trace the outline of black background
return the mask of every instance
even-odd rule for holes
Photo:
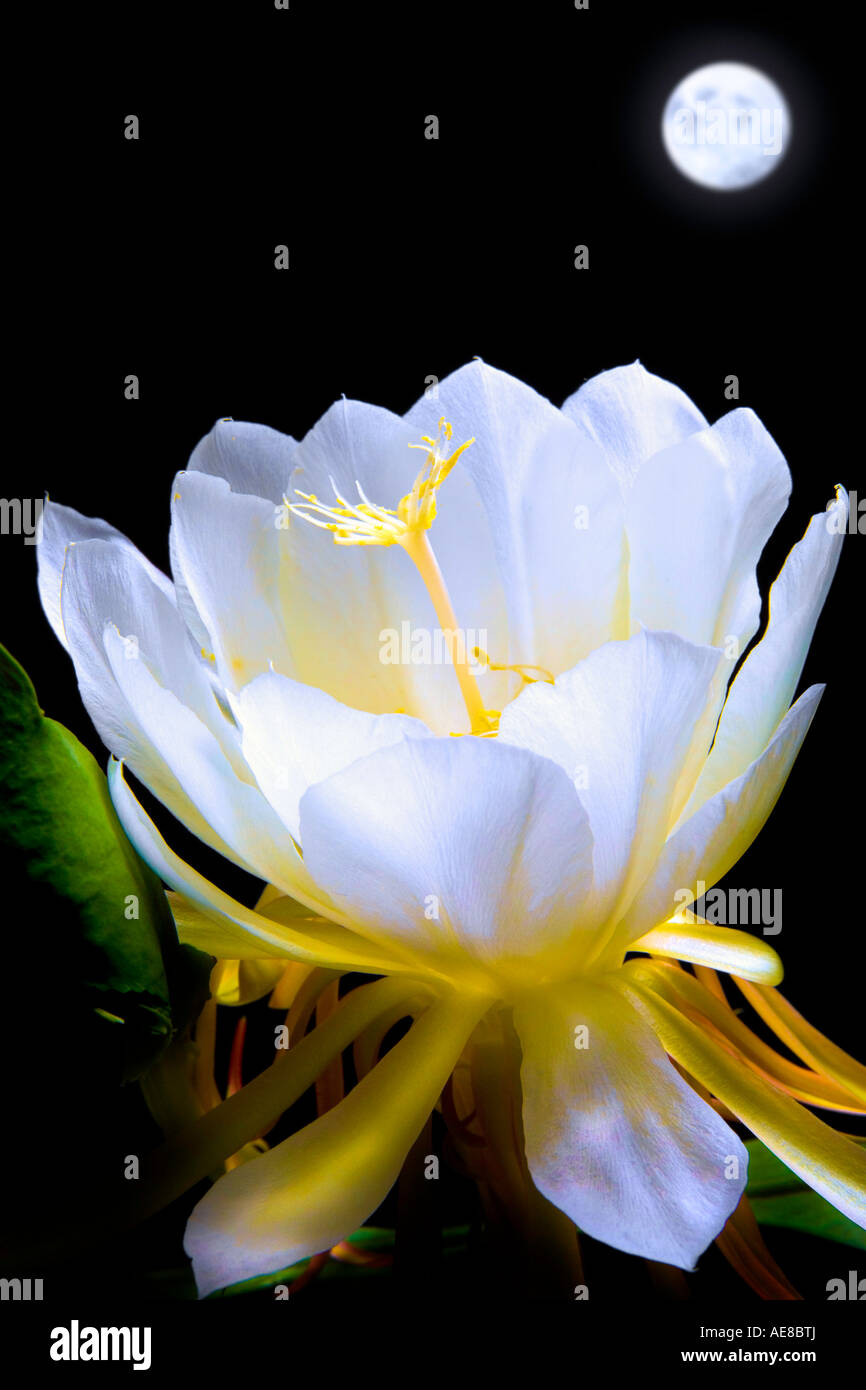
[[[726,410],[725,376],[738,375],[741,404],[753,406],[787,456],[794,478],[793,500],[759,568],[763,590],[836,481],[863,492],[859,418],[860,372],[845,328],[856,325],[853,108],[844,7],[736,4],[573,4],[341,5],[294,1],[285,13],[260,0],[230,9],[149,7],[73,24],[57,106],[32,107],[33,157],[16,152],[35,179],[18,220],[25,246],[10,270],[29,292],[15,351],[26,421],[25,441],[3,460],[3,495],[43,495],[112,521],[166,569],[170,482],[199,438],[220,416],[257,420],[301,437],[340,393],[407,411],[431,374],[440,378],[475,355],[520,377],[558,404],[591,374],[634,359],[683,387],[712,421]],[[862,1051],[862,913],[858,899],[861,667],[859,613],[862,537],[850,535],[802,682],[827,681],[827,692],[776,813],[728,881],[784,890],[784,931],[772,940],[787,964],[786,994],[842,1047]],[[779,170],[757,188],[724,195],[688,183],[670,166],[658,136],[661,105],[679,76],[707,61],[729,58],[755,63],[781,84],[794,114],[793,146]],[[4,641],[30,671],[45,710],[70,726],[104,763],[106,755],[80,704],[70,664],[41,614],[35,591],[35,549],[2,537]],[[819,1299],[826,1279],[856,1265],[855,1251],[771,1236],[771,1246]],[[39,1017],[62,1014],[62,988],[45,961]],[[54,1166],[88,1166],[65,1133]],[[83,1109],[114,1124],[112,1102],[93,1095]],[[140,116],[141,140],[124,140],[124,116]],[[126,374],[140,376],[141,400],[124,400]],[[290,270],[274,270],[274,246],[290,246]],[[61,1129],[80,1109],[55,1096]],[[589,271],[574,269],[575,245],[589,246]],[[439,141],[424,139],[426,115],[439,116]],[[25,924],[39,954],[39,922]]]

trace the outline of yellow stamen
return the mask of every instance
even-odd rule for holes
[[[475,441],[471,438],[448,455],[444,453],[442,442],[451,440],[452,428],[442,417],[437,438],[424,435],[422,443],[408,446],[426,450],[427,457],[409,493],[402,498],[396,510],[372,503],[356,480],[359,503],[350,503],[341,494],[331,479],[336,505],[322,504],[315,495],[295,490],[303,500],[298,505],[283,499],[289,511],[318,527],[330,531],[337,545],[401,545],[416,566],[428,590],[447,645],[468,714],[472,734],[487,735],[495,732],[498,713],[486,711],[475,679],[471,671],[467,651],[442,574],[426,533],[435,519],[437,511],[437,492],[460,456]]]
[[[339,545],[390,545],[399,541],[406,527],[393,510],[374,505],[365,498],[360,484],[356,483],[361,501],[356,506],[345,500],[331,479],[337,506],[322,504],[314,494],[307,494],[296,488],[296,494],[304,499],[300,504],[289,503],[284,497],[285,504],[289,510],[315,526],[332,532],[335,543]]]

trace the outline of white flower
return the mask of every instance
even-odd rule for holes
[[[822,693],[813,685],[789,708],[837,561],[843,528],[817,513],[771,590],[769,627],[728,685],[760,622],[755,565],[788,500],[791,479],[781,452],[751,410],[735,409],[711,427],[681,391],[633,364],[592,378],[558,410],[523,384],[474,360],[404,416],[343,399],[299,443],[263,427],[219,421],[172,487],[171,583],[110,526],[51,503],[45,508],[39,579],[43,607],[73,659],[85,704],[107,746],[201,840],[273,887],[258,911],[234,901],[173,854],[113,764],[112,797],[133,843],[183,901],[182,936],[225,959],[274,957],[393,977],[354,991],[282,1080],[281,1110],[325,1062],[380,1016],[412,1012],[413,1028],[337,1107],[273,1150],[221,1178],[193,1212],[187,1240],[202,1293],[329,1247],[375,1210],[481,1019],[504,1007],[520,1035],[526,1156],[536,1186],[582,1229],[624,1250],[689,1268],[738,1204],[748,1165],[740,1139],[670,1063],[667,1053],[845,1213],[864,1223],[864,1155],[785,1094],[784,1082],[750,1061],[723,1009],[711,1028],[693,976],[625,956],[636,950],[725,970],[772,993],[782,966],[768,944],[741,931],[671,918],[683,887],[715,884],[751,844],[778,798]],[[380,661],[381,633],[408,622],[413,629],[449,628],[450,662],[425,666]],[[826,1083],[841,1108],[862,1106],[863,1072],[849,1058]],[[463,633],[484,632],[490,669],[479,676]],[[840,488],[832,510],[843,518],[848,500]]]

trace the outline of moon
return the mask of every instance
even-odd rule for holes
[[[791,137],[791,117],[787,102],[778,86],[760,70],[738,62],[717,62],[695,70],[681,80],[669,97],[662,116],[662,138],[668,155],[680,172],[695,183],[718,191],[733,191],[749,187],[768,177],[783,160]]]

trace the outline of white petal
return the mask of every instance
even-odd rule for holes
[[[622,499],[600,448],[578,432],[576,426],[550,403],[521,382],[476,359],[440,382],[437,401],[421,400],[406,417],[427,432],[435,415],[443,415],[453,425],[455,439],[476,438],[461,460],[473,479],[487,514],[508,609],[510,662],[540,665],[555,675],[569,668],[586,653],[612,637],[628,635],[623,604],[625,572]]]
[[[214,833],[252,873],[292,894],[296,854],[285,826],[257,786],[240,778],[227,760],[218,741],[202,721],[170,691],[158,683],[143,661],[126,661],[123,640],[111,626],[104,633],[105,650],[117,684],[139,728]]]
[[[198,931],[196,942],[203,950],[218,943],[224,956],[230,939],[230,959],[258,959],[276,956],[337,969],[384,973],[406,973],[405,964],[376,950],[334,921],[336,911],[323,895],[302,894],[305,907],[326,920],[300,924],[294,911],[271,916],[242,905],[178,857],[169,847],[124,780],[122,763],[111,761],[108,772],[109,789],[116,812],[132,845],[159,877],[185,899],[197,905],[214,923],[212,940]]]
[[[73,544],[67,553],[62,600],[62,616],[79,679],[89,687],[88,696],[97,703],[102,720],[116,725],[115,684],[110,677],[103,641],[106,624],[112,624],[123,639],[124,663],[142,662],[160,683],[197,714],[226,747],[233,750],[238,744],[237,734],[214,699],[212,681],[203,662],[196,655],[175,604],[171,586],[163,575],[159,584],[152,569],[134,548],[117,545],[114,541],[95,540]]]
[[[715,648],[695,646],[670,633],[641,632],[627,641],[606,643],[551,685],[538,682],[530,687],[502,712],[499,739],[553,759],[574,779],[593,831],[593,893],[588,915],[599,922],[615,908],[621,914],[649,871],[666,838],[675,790],[690,754],[721,655]]]
[[[471,738],[408,740],[364,758],[307,792],[301,801],[301,834],[306,868],[362,934],[374,940],[402,942],[432,962],[466,971],[473,961],[525,979],[534,954],[569,942],[591,879],[591,836],[587,818],[569,778],[553,762],[494,741]]]
[[[611,984],[585,982],[529,998],[515,1008],[514,1021],[523,1049],[522,1079],[526,1157],[536,1187],[589,1235],[626,1252],[690,1270],[737,1205],[746,1181],[748,1154],[735,1134],[677,1073],[649,1025]]]
[[[82,698],[102,740],[113,753],[126,759],[143,782],[193,833],[237,863],[240,858],[209,825],[179,781],[168,760],[156,748],[148,732],[118,682],[105,645],[106,624],[112,636],[123,672],[141,668],[167,697],[170,691],[179,708],[189,707],[219,741],[224,759],[236,767],[240,762],[237,733],[216,704],[207,677],[191,649],[187,633],[171,598],[153,579],[149,569],[133,549],[116,545],[114,541],[92,540],[71,545],[67,553],[62,596],[62,616]],[[171,742],[170,730],[161,730],[162,739]]]
[[[194,634],[213,654],[221,682],[227,690],[236,689],[269,668],[269,663],[291,675],[292,665],[284,623],[281,587],[281,550],[277,508],[267,500],[233,492],[226,481],[200,472],[183,472],[176,477],[172,498],[171,560],[181,607]]]
[[[696,642],[724,646],[733,638],[740,653],[758,628],[760,599],[754,568],[767,540],[784,511],[791,487],[789,470],[776,444],[750,409],[737,409],[726,415],[712,427],[656,455],[640,467],[630,496],[626,521],[630,556],[629,580],[632,618],[648,627],[674,631]]]
[[[600,373],[587,381],[563,403],[562,412],[573,420],[581,434],[604,451],[606,461],[626,496],[644,460],[707,427],[708,422],[686,394],[673,384],[647,371],[639,362]]]
[[[287,488],[297,442],[291,437],[266,426],[227,419],[217,421],[210,432],[200,441],[190,456],[188,469],[225,479],[235,493],[254,495],[276,504],[280,503]]]
[[[44,610],[58,639],[66,647],[67,641],[61,614],[61,586],[67,546],[72,543],[96,539],[110,541],[134,555],[156,585],[168,596],[172,593],[171,581],[151,564],[122,533],[101,519],[85,517],[75,510],[46,500],[42,515],[42,537],[37,549],[39,595]]]
[[[308,787],[333,775],[362,756],[400,741],[403,737],[432,738],[430,731],[421,721],[400,715],[373,715],[344,706],[325,693],[275,673],[265,673],[243,688],[233,704],[242,730],[242,751],[261,789],[292,835],[300,840],[299,803]]]
[[[617,940],[624,946],[670,918],[679,905],[687,906],[685,898],[675,896],[678,890],[690,890],[695,897],[698,879],[709,889],[740,859],[759,833],[777,801],[813,717],[824,686],[811,686],[788,712],[764,752],[743,773],[708,800],[669,837],[653,871],[617,929]]]
[[[728,782],[739,776],[766,746],[790,704],[801,675],[815,627],[835,573],[847,524],[848,500],[843,488],[832,508],[814,516],[802,540],[794,546],[770,592],[768,626],[763,638],[750,652],[732,685],[722,712],[711,753],[683,816],[688,817]]]

